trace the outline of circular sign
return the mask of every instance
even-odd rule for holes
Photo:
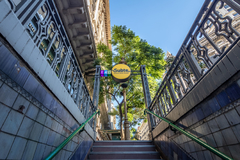
[[[127,65],[123,64],[119,64],[115,65],[112,69],[112,75],[113,79],[117,82],[126,82],[129,78],[131,74],[131,70]]]

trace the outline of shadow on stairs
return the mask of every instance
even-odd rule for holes
[[[94,143],[90,153],[89,152],[88,159],[91,160],[101,160],[105,159],[110,160],[110,159],[115,160],[129,159],[134,160],[146,159],[151,160],[160,160],[161,158],[159,153],[156,149],[155,146],[152,141],[96,141]]]

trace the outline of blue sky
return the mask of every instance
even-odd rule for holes
[[[147,42],[151,45],[162,48],[165,52],[170,51],[174,56],[178,51],[198,13],[204,2],[204,0],[110,0],[110,10],[111,26],[116,25],[125,25],[132,30],[143,39],[147,40]]]
[[[110,0],[110,10],[111,26],[116,25],[125,25],[132,30],[143,39],[147,40],[147,42],[151,45],[162,48],[165,52],[170,51],[174,55],[176,55],[196,17],[204,2],[204,0]],[[114,101],[114,106],[118,105]]]

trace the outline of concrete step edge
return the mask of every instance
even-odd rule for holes
[[[96,154],[110,154],[108,155],[115,154],[160,154],[158,152],[154,151],[121,151],[117,152],[90,152],[89,155]]]
[[[96,141],[93,143],[100,143],[104,142],[102,143],[114,142],[118,143],[125,142],[131,142],[138,143],[147,142],[148,143],[153,141],[137,141],[125,140],[121,141],[119,140],[113,141],[115,140],[109,140],[107,141]]]
[[[87,159],[87,160],[110,160],[110,159]],[[143,160],[143,159],[124,159],[124,160]],[[162,160],[162,159],[150,159],[150,160]],[[123,160],[123,159],[114,159],[114,160]],[[149,158],[148,158],[149,159]]]
[[[100,146],[96,145],[96,146],[93,145],[94,148],[99,147],[104,147],[102,148],[111,147],[118,148],[118,147],[122,148],[120,147],[132,147],[130,148],[137,147],[135,148],[142,147],[154,147],[155,149],[155,145],[130,145],[132,146],[128,145],[103,145],[105,146],[99,145]]]

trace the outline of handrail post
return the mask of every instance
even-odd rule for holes
[[[149,89],[148,81],[146,72],[145,65],[141,65],[140,69],[142,82],[143,89],[144,93],[144,97],[146,108],[149,109],[151,102],[151,97]],[[152,115],[148,115],[147,120],[148,118],[148,122],[149,130],[151,132],[154,126],[154,123]],[[152,136],[151,138],[153,138]]]
[[[100,112],[98,109],[97,111],[93,113],[91,117],[90,117],[78,128],[67,138],[53,151],[43,160],[50,160],[54,158],[57,154],[57,153],[61,151],[61,149],[63,149],[74,136],[81,131],[90,120],[98,113],[100,113]]]
[[[189,133],[178,127],[166,119],[157,115],[153,113],[147,109],[145,109],[144,112],[144,114],[148,113],[153,115],[168,123],[171,126],[185,135],[190,138],[194,141],[201,145],[202,146],[207,149],[221,158],[225,160],[234,160],[231,158],[219,151],[209,145],[196,137],[193,135]]]

